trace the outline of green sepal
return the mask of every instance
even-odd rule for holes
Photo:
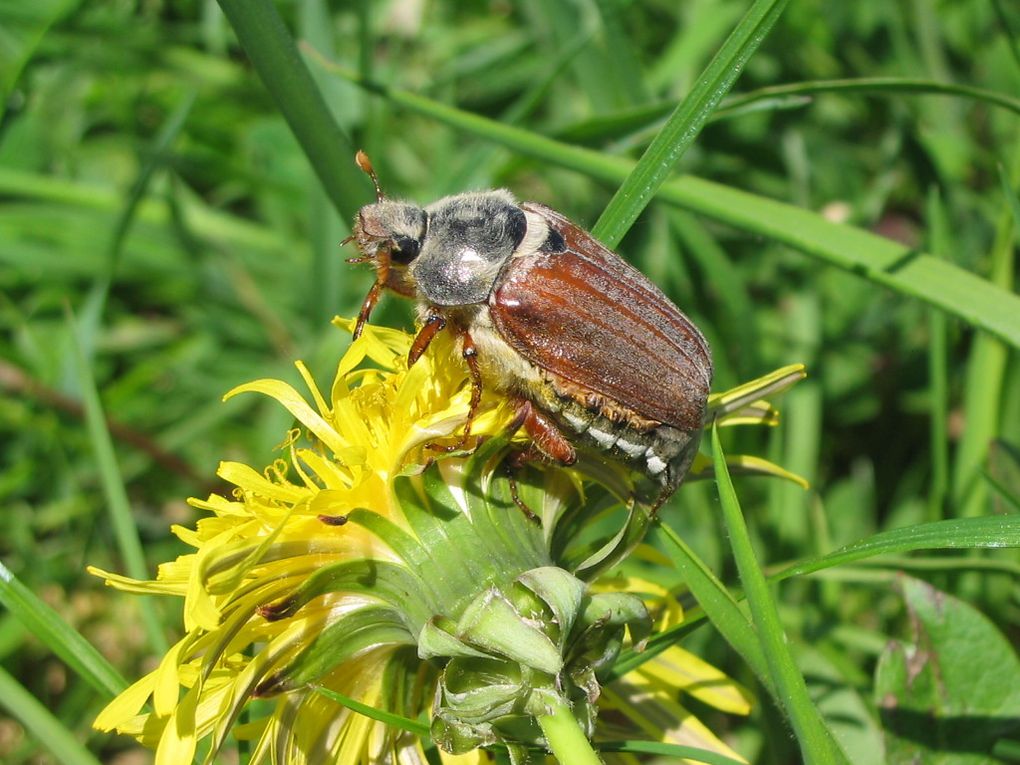
[[[526,670],[515,662],[501,659],[482,658],[452,659],[443,674],[441,690],[443,704],[438,711],[455,710],[457,720],[470,724],[480,725],[521,710],[530,689]]]
[[[445,627],[449,620],[436,617],[426,622],[418,637],[418,657],[424,660],[439,658],[488,658],[486,654],[464,643]]]
[[[334,621],[321,631],[311,644],[283,669],[263,680],[256,688],[253,696],[269,696],[312,683],[339,664],[368,649],[381,645],[414,645],[414,638],[405,623],[402,613],[394,608],[380,606],[367,606],[344,615],[343,619]]]
[[[652,620],[640,598],[624,593],[589,594],[585,583],[563,569],[539,566],[518,576],[503,593],[494,586],[471,602],[454,628],[450,620],[434,619],[423,633],[430,658],[451,657],[439,681],[434,709],[433,737],[446,751],[461,752],[497,741],[542,745],[542,731],[535,718],[548,714],[549,709],[567,704],[586,733],[593,731],[600,688],[597,673],[612,664],[620,650],[628,627],[635,642],[649,635]],[[467,656],[465,648],[485,652],[490,657]]]
[[[540,598],[547,605],[553,616],[553,625],[556,629],[558,649],[562,652],[566,638],[571,633],[576,618],[580,610],[586,589],[584,583],[562,569],[551,567],[542,567],[522,573],[516,581]]]
[[[653,518],[648,507],[642,502],[632,499],[629,504],[627,519],[619,531],[575,567],[574,573],[586,581],[592,581],[608,569],[616,565],[626,557],[644,538]]]
[[[430,608],[421,580],[402,566],[386,561],[361,559],[346,561],[321,568],[304,581],[293,593],[270,604],[260,607],[259,612],[265,619],[273,621],[293,616],[300,608],[319,595],[331,592],[349,592],[370,594],[397,608],[404,610],[413,622],[423,623],[427,619]]]
[[[461,722],[454,716],[450,716],[439,713],[434,716],[431,724],[430,733],[431,738],[436,745],[446,752],[457,755],[467,753],[479,747],[491,745],[498,740],[494,730],[492,724],[471,725]]]
[[[589,631],[594,628],[603,629],[607,627],[629,627],[634,645],[641,645],[652,633],[652,621],[646,606],[636,595],[622,592],[597,593],[589,598],[581,615],[581,621]]]
[[[550,674],[558,673],[562,667],[561,653],[549,637],[523,617],[503,593],[493,587],[467,606],[457,625],[457,635],[463,640],[488,653],[500,655]]]

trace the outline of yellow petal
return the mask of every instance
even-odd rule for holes
[[[676,689],[688,694],[708,705],[728,713],[746,715],[750,712],[753,696],[744,688],[715,667],[679,646],[673,645],[626,676],[627,681],[642,687],[656,687],[666,693]]]
[[[705,749],[745,762],[743,758],[724,743],[686,709],[666,694],[641,689],[624,681],[618,681],[603,689],[600,704],[619,711],[653,740]]]
[[[155,673],[156,682],[153,691],[153,705],[156,715],[162,717],[169,716],[173,711],[179,700],[180,679],[178,672],[178,665],[183,649],[193,642],[193,637],[189,634],[172,646],[162,659]]]
[[[438,748],[441,762],[445,765],[481,765],[489,761],[481,749],[475,749],[464,754],[451,754],[446,752],[442,749]]]
[[[708,402],[709,416],[711,420],[721,417],[728,413],[740,410],[754,401],[785,389],[806,377],[806,367],[802,364],[795,364],[781,368],[763,376],[723,392],[710,395]]]
[[[178,765],[182,763],[191,763],[194,759],[197,742],[195,712],[201,692],[200,682],[186,694],[175,710],[163,732],[155,756],[155,765]]]
[[[149,580],[137,580],[120,575],[111,573],[97,567],[89,566],[86,570],[91,574],[106,580],[106,585],[122,591],[140,594],[163,594],[180,595],[179,586],[173,583]]]
[[[328,417],[331,413],[331,409],[324,400],[320,391],[313,377],[303,361],[296,361],[295,365],[309,390],[320,413],[324,417]]]
[[[350,445],[342,440],[336,430],[311,408],[292,386],[278,380],[262,379],[236,387],[223,396],[225,400],[244,392],[259,392],[274,398],[280,403],[300,422],[306,427],[330,449],[339,456]]]
[[[291,484],[282,485],[269,480],[263,475],[247,465],[237,462],[225,461],[220,463],[217,473],[223,479],[237,486],[246,492],[252,492],[261,496],[283,502],[296,503],[306,496],[308,490]]]
[[[786,470],[776,464],[762,458],[748,455],[727,455],[726,459],[727,465],[733,469],[734,474],[759,475],[781,478],[796,484],[806,491],[810,488],[809,482],[801,476]]]
[[[119,694],[102,710],[93,723],[94,728],[101,731],[109,731],[120,728],[124,723],[137,714],[152,693],[155,682],[155,673],[148,673]]]

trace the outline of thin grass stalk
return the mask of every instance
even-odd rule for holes
[[[756,0],[719,49],[693,87],[676,109],[620,185],[592,230],[592,234],[611,248],[616,247],[674,169],[676,164],[693,142],[720,101],[731,88],[742,71],[744,66],[771,30],[785,7],[787,0]]]
[[[103,698],[111,699],[126,688],[128,684],[121,674],[76,630],[71,626],[52,608],[21,582],[4,564],[0,562],[0,603],[36,638],[56,654],[76,674],[83,679]]]
[[[94,453],[112,527],[119,551],[130,576],[140,580],[149,579],[149,574],[137,526],[135,522],[92,371],[85,357],[80,335],[73,318],[68,315],[68,330],[74,342],[74,357],[89,437]],[[168,643],[152,600],[140,599],[139,604],[143,624],[150,649],[157,654],[166,653]]]
[[[721,506],[735,560],[745,589],[755,629],[777,692],[777,700],[793,726],[805,763],[818,765],[849,762],[828,729],[808,693],[805,681],[794,661],[780,624],[777,607],[754,553],[721,446],[717,426],[712,427],[712,448],[714,465]]]
[[[948,322],[944,313],[931,309],[928,316],[929,338],[928,367],[929,371],[931,472],[932,476],[928,497],[926,521],[933,522],[943,519],[949,488],[949,450],[948,419],[949,415],[948,384]],[[950,251],[948,245],[948,229],[938,189],[933,187],[927,199],[928,217],[931,234],[931,251],[937,257]]]
[[[67,727],[31,693],[4,669],[0,666],[0,707],[6,708],[12,717],[17,720],[63,765],[100,765],[99,760],[95,758]]]
[[[346,219],[352,219],[357,210],[353,189],[367,189],[367,183],[356,170],[352,161],[354,148],[350,139],[335,121],[273,3],[268,0],[218,0],[245,51],[303,149],[312,167],[337,210]]]

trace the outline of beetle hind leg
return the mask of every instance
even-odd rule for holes
[[[539,517],[520,497],[518,483],[516,479],[516,472],[521,466],[512,459],[508,459],[504,466],[509,484],[510,495],[513,502],[518,507],[528,520],[537,524],[542,523]]]
[[[566,466],[574,464],[577,458],[576,450],[569,440],[564,436],[559,427],[550,417],[536,408],[530,401],[525,400],[520,403],[511,433],[523,427],[531,440],[531,444],[523,451],[519,453],[524,461],[547,461]]]
[[[505,465],[509,482],[511,498],[527,519],[540,524],[540,518],[520,497],[515,473],[529,463],[535,462],[568,466],[575,463],[577,458],[576,450],[550,418],[539,410],[529,400],[521,400],[518,405],[516,416],[507,430],[511,436],[523,427],[532,440],[524,449],[513,452],[508,458]]]

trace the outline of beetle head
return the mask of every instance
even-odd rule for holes
[[[427,215],[422,208],[412,204],[385,200],[363,207],[359,212],[354,225],[354,238],[363,256],[354,260],[372,262],[376,267],[378,284],[408,296],[414,296],[414,287],[406,268],[419,254],[427,225]]]
[[[388,288],[407,296],[415,296],[414,283],[406,266],[418,256],[427,228],[427,213],[421,208],[412,204],[388,200],[383,193],[371,162],[365,153],[359,149],[355,158],[356,163],[371,179],[375,188],[377,202],[361,208],[354,223],[353,232],[342,244],[355,240],[361,255],[347,260],[351,263],[372,263],[376,270],[376,280],[362,304],[354,332],[355,340],[359,337],[383,288]]]

